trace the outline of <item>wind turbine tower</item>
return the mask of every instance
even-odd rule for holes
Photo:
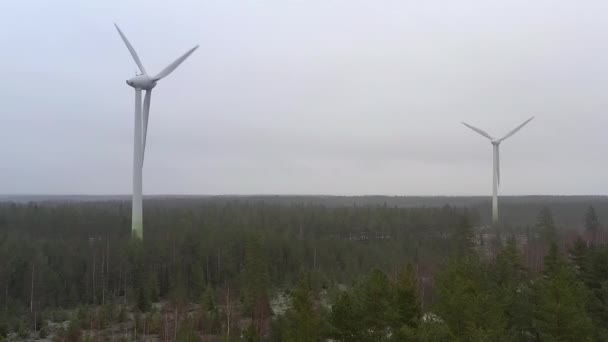
[[[142,173],[149,115],[152,89],[156,86],[158,81],[169,75],[188,57],[198,48],[198,45],[189,50],[184,54],[156,75],[151,76],[147,73],[136,52],[126,37],[117,25],[115,24],[117,30],[138,67],[141,73],[126,81],[127,84],[135,89],[134,137],[133,168],[132,218],[132,237],[141,240],[143,236],[142,184]],[[142,90],[146,91],[143,103],[143,114],[142,111],[142,102],[141,95]]]
[[[463,122],[461,123],[469,128],[490,140],[493,147],[493,185],[492,208],[492,220],[495,225],[498,221],[498,188],[500,184],[500,158],[499,151],[500,143],[513,135],[534,118],[534,116],[527,120],[515,128],[500,139],[496,139],[488,134],[488,133],[480,129]]]

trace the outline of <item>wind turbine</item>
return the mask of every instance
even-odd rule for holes
[[[152,89],[157,85],[157,82],[170,74],[188,57],[198,48],[198,45],[189,50],[160,72],[153,76],[148,75],[135,50],[118,26],[114,24],[120,36],[124,42],[139,69],[140,74],[126,81],[127,84],[135,89],[134,141],[133,168],[132,220],[132,236],[137,239],[143,239],[142,187],[142,172],[147,133],[148,122]],[[142,103],[141,94],[142,90],[146,90],[143,106],[143,119],[142,116]]]
[[[492,217],[493,223],[497,223],[498,219],[498,207],[497,198],[498,188],[500,184],[500,168],[499,147],[501,142],[513,135],[534,118],[533,116],[512,130],[500,139],[496,139],[488,134],[488,133],[480,129],[463,122],[461,123],[469,128],[490,140],[493,146],[493,186],[492,209]]]

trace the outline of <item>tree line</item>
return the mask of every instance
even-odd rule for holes
[[[201,336],[224,336],[230,340],[310,341],[330,339],[344,341],[527,340],[542,341],[566,334],[563,321],[587,332],[588,340],[600,340],[606,336],[600,325],[607,316],[605,305],[608,274],[604,267],[608,251],[592,239],[581,240],[565,249],[549,209],[540,212],[536,225],[529,229],[529,245],[542,246],[543,262],[539,269],[531,269],[509,231],[505,230],[496,257],[486,261],[475,252],[479,212],[460,207],[401,208],[384,205],[370,206],[329,207],[308,203],[281,204],[236,200],[169,205],[153,204],[146,207],[143,245],[130,240],[130,209],[124,202],[0,203],[0,334],[26,330],[44,331],[47,320],[57,319],[66,310],[72,323],[59,340],[81,340],[83,330],[94,331],[113,324],[130,323],[129,339],[151,332],[164,340],[200,340]],[[582,220],[590,233],[601,231],[601,223],[592,208]],[[274,313],[273,302],[279,294],[285,294],[288,309],[283,313]],[[550,302],[556,300],[561,304],[556,309]]]

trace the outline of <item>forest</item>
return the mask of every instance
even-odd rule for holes
[[[533,198],[505,203],[503,225],[489,228],[484,203],[474,200],[448,204],[439,199],[433,203],[394,198],[300,197],[258,197],[158,198],[146,199],[143,243],[130,238],[130,205],[124,200],[5,201],[0,204],[0,340],[23,340],[38,338],[56,341],[507,341],[608,341],[608,252],[602,220],[608,203],[604,198],[556,198],[545,201]]]

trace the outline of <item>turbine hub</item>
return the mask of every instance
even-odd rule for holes
[[[136,89],[146,90],[150,90],[154,88],[156,86],[157,82],[150,78],[149,76],[145,75],[138,75],[126,81],[127,84],[132,87]]]
[[[499,145],[501,141],[497,140],[492,140],[491,143],[496,146],[497,146]]]

